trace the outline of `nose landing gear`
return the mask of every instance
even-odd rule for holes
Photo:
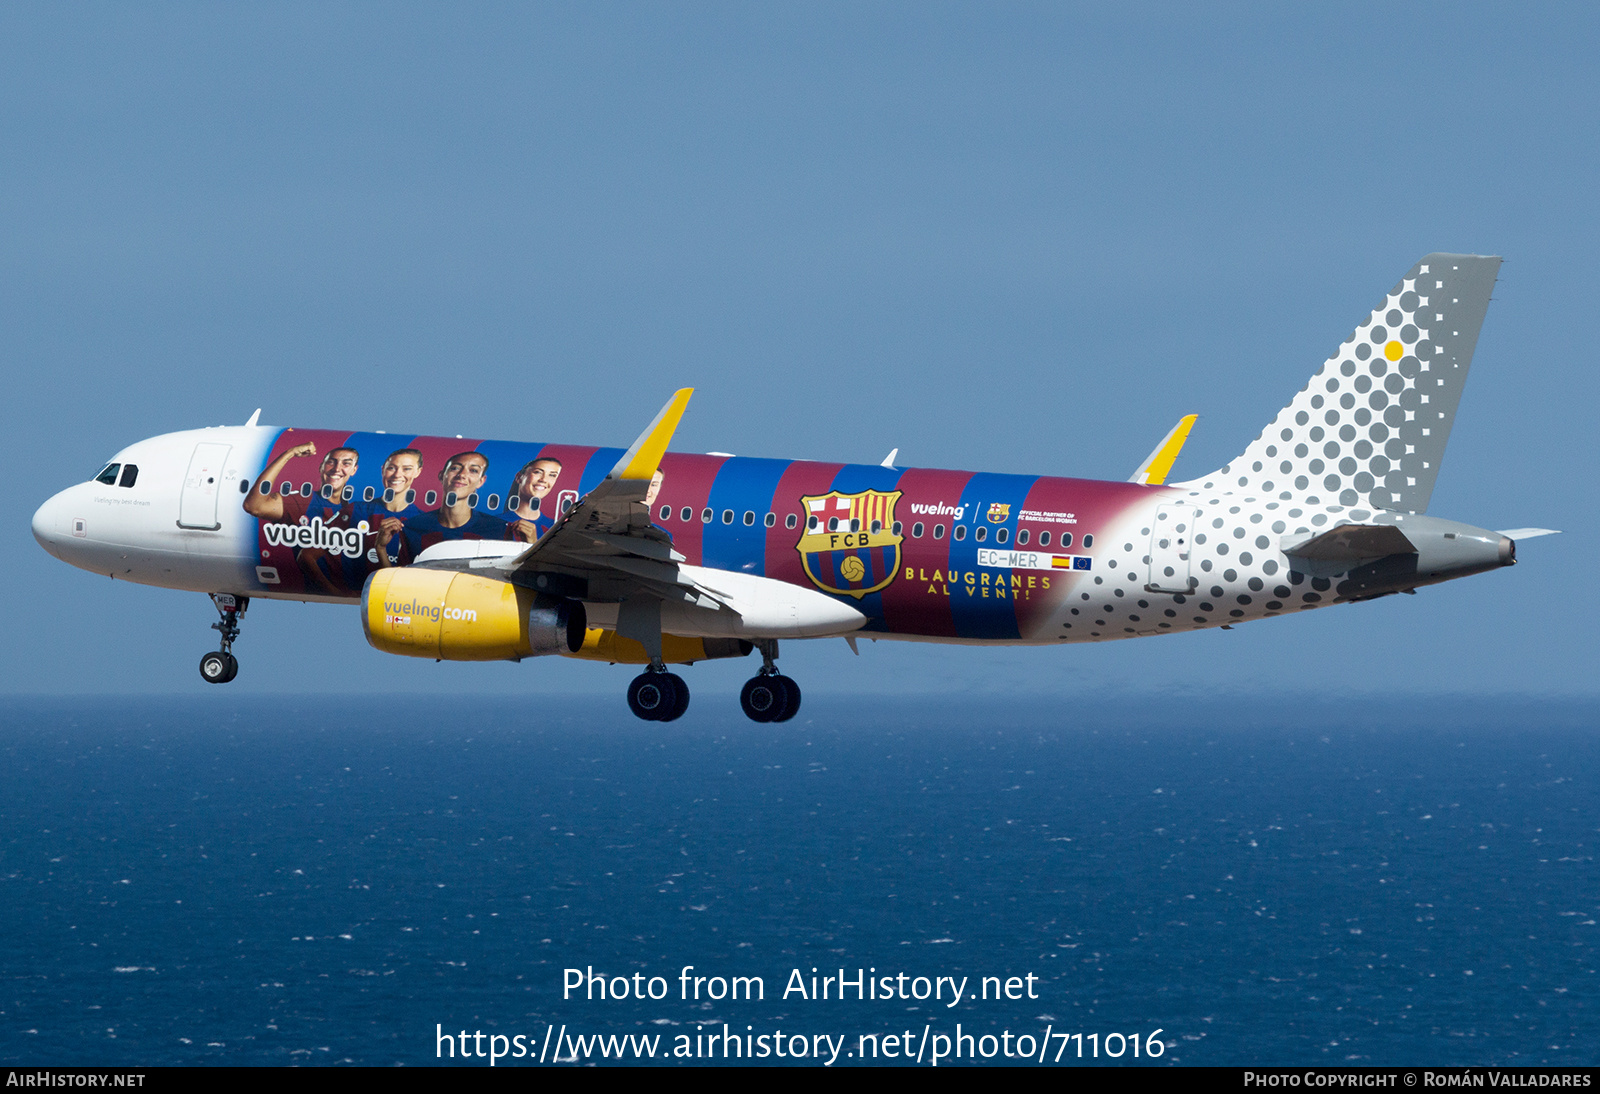
[[[799,710],[801,703],[801,692],[794,680],[779,673],[773,662],[778,655],[776,640],[768,639],[756,644],[763,656],[763,667],[743,687],[740,698],[741,706],[747,717],[756,722],[784,722],[793,717]]]
[[[685,713],[689,706],[690,694],[686,682],[676,674],[667,671],[664,664],[658,661],[631,682],[627,695],[629,707],[636,716],[644,720],[667,722],[674,721]]]
[[[211,598],[221,617],[219,622],[212,624],[212,629],[217,630],[221,637],[220,650],[207,653],[201,659],[199,667],[201,677],[209,683],[226,683],[234,679],[238,670],[238,662],[231,652],[231,646],[240,634],[239,620],[247,609],[249,601],[248,597],[225,594],[211,594]]]

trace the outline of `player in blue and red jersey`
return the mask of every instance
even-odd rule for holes
[[[243,503],[244,511],[264,521],[292,524],[309,524],[316,519],[329,528],[351,528],[357,523],[352,504],[344,495],[346,484],[358,468],[359,454],[353,448],[337,447],[326,453],[320,468],[321,489],[307,497],[303,492],[286,493],[270,489],[291,460],[317,455],[314,442],[307,442],[287,450],[271,463],[257,479]],[[354,595],[341,563],[329,558],[325,549],[308,547],[296,549],[296,559],[310,588],[328,595],[346,597]]]
[[[542,502],[556,484],[562,469],[561,460],[547,456],[537,458],[527,463],[513,479],[507,508],[512,517],[506,529],[507,538],[533,543],[552,526],[553,520],[542,513]]]
[[[413,485],[423,469],[423,454],[415,448],[405,448],[391,452],[384,462],[380,477],[384,492],[370,502],[356,501],[352,503],[355,524],[366,522],[368,529],[367,549],[361,557],[346,559],[344,566],[346,579],[351,588],[359,589],[372,569],[399,565],[404,547],[403,530],[405,522],[424,512],[415,503],[416,496]]]
[[[507,537],[507,522],[499,517],[474,510],[471,504],[485,480],[488,464],[487,458],[475,451],[457,453],[449,459],[438,477],[444,490],[443,504],[435,511],[421,513],[405,521],[403,533],[405,544],[405,562],[412,562],[429,547],[448,540],[481,539],[503,539]]]

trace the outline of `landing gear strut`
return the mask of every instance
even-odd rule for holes
[[[779,673],[774,664],[778,652],[777,641],[772,638],[755,643],[763,656],[763,667],[743,687],[740,698],[741,706],[747,717],[757,722],[784,722],[793,717],[799,710],[801,703],[801,692],[794,680]]]
[[[231,652],[231,646],[240,634],[239,621],[247,609],[249,601],[248,597],[225,594],[211,594],[211,598],[221,617],[219,622],[212,624],[212,629],[217,630],[221,637],[220,650],[207,653],[201,660],[199,667],[202,678],[210,683],[226,683],[234,679],[238,670],[238,662]]]
[[[644,720],[670,722],[682,716],[689,706],[690,694],[686,682],[678,675],[667,671],[665,664],[657,660],[645,671],[631,682],[627,695],[629,707],[636,716]]]

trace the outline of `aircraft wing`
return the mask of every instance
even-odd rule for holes
[[[509,571],[557,572],[587,579],[590,598],[624,600],[640,591],[655,598],[682,600],[708,607],[724,607],[719,598],[698,586],[678,568],[684,557],[672,549],[670,535],[652,525],[644,499],[662,458],[693,393],[691,388],[678,390],[597,487],[578,500],[534,545],[498,565]]]

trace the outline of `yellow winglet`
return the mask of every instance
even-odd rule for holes
[[[1151,452],[1128,481],[1132,483],[1147,485],[1162,485],[1181,451],[1198,416],[1193,413],[1182,417],[1160,444]]]
[[[642,434],[637,438],[607,476],[607,480],[649,480],[654,476],[695,389],[684,388],[677,391]]]

